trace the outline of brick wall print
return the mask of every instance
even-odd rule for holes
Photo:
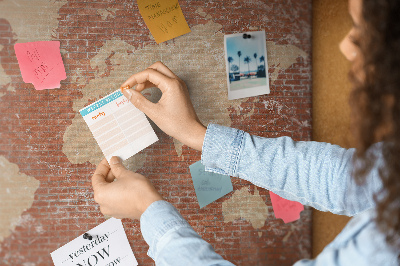
[[[291,136],[296,140],[311,140],[311,1],[292,0],[288,1],[178,1],[192,32],[161,44],[156,44],[139,13],[135,1],[31,0],[2,0],[0,5],[0,155],[6,166],[14,167],[13,177],[26,178],[20,184],[22,189],[31,192],[24,195],[26,206],[20,207],[22,200],[4,193],[0,197],[0,225],[13,218],[14,223],[0,239],[0,265],[53,265],[49,253],[105,220],[93,198],[90,179],[96,165],[102,158],[102,153],[77,110],[115,90],[132,74],[142,70],[160,59],[187,83],[194,106],[203,124],[216,123],[241,129],[253,134],[265,137]],[[234,191],[204,208],[199,209],[188,166],[200,159],[200,153],[185,146],[161,132],[153,125],[160,141],[134,156],[125,163],[129,168],[148,177],[166,200],[174,204],[199,234],[212,245],[220,255],[238,265],[292,265],[296,260],[311,257],[311,211],[307,206],[299,221],[287,224],[275,219],[267,191],[237,178],[232,178]],[[227,100],[223,39],[224,34],[260,30],[266,30],[271,94],[231,101]],[[31,85],[23,82],[13,47],[15,43],[39,40],[59,40],[67,77],[61,84],[61,89],[37,91]],[[148,247],[141,235],[139,223],[123,219],[127,236],[140,265],[155,265],[146,254]],[[9,172],[1,171],[0,182],[10,189],[18,179],[8,182]],[[155,102],[160,96],[159,89],[151,89],[145,95]],[[244,211],[235,212],[232,208],[235,204]],[[6,201],[13,208],[3,208]]]

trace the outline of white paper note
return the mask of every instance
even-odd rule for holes
[[[56,266],[112,266],[116,265],[121,266],[136,266],[138,264],[130,246],[120,219],[111,218],[86,233],[90,234],[93,237],[92,240],[84,239],[82,234],[70,242],[50,254],[55,265]]]
[[[92,133],[108,162],[112,156],[119,156],[123,161],[127,159],[157,141],[159,140],[143,112],[138,109],[118,90],[80,110],[80,112]]]

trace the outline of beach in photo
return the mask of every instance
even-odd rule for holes
[[[264,31],[259,31],[257,32],[250,32],[227,35],[225,35],[225,53],[227,74],[228,94],[228,99],[235,99],[255,96],[269,93],[268,66],[267,61],[266,43]]]

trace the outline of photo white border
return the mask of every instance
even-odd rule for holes
[[[226,72],[228,91],[228,100],[231,100],[255,96],[268,94],[270,93],[269,82],[268,64],[266,42],[265,31],[255,31],[251,32],[244,32],[235,34],[225,35],[224,36],[225,63],[226,67]],[[229,72],[228,60],[227,49],[227,38],[236,37],[242,37],[244,34],[249,34],[253,37],[254,36],[260,36],[262,42],[263,42],[265,62],[266,80],[266,86],[262,86],[242,89],[234,91],[230,91]]]

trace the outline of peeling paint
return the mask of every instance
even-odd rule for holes
[[[247,108],[243,108],[240,104],[235,110],[237,115],[241,115],[244,119],[249,118],[253,115],[255,111],[254,106],[253,104],[252,107]]]
[[[227,200],[222,203],[222,211],[225,223],[232,222],[235,220],[242,218],[250,222],[254,229],[259,229],[264,226],[265,221],[268,217],[268,208],[264,201],[259,194],[256,186],[254,189],[254,195],[248,192],[248,187],[243,187],[239,190],[236,190],[230,199]],[[263,232],[259,232],[259,237],[261,237],[261,233]]]
[[[284,244],[285,243],[286,243],[290,236],[291,236],[292,232],[293,231],[289,231],[283,238],[282,240]]]
[[[101,97],[115,90],[130,76],[145,69],[156,61],[162,61],[177,75],[186,82],[193,105],[199,118],[205,124],[214,123],[230,127],[231,123],[228,108],[232,107],[237,109],[243,99],[228,101],[227,96],[227,90],[224,55],[224,35],[221,31],[222,25],[210,21],[204,25],[197,25],[191,28],[191,34],[187,34],[161,44],[153,44],[137,49],[123,41],[115,39],[106,42],[95,57],[90,60],[91,68],[96,70],[95,78],[89,81],[82,91],[83,97],[73,102],[73,109],[77,112],[91,101]],[[98,162],[103,156],[98,146],[81,116],[77,114],[65,132],[63,150],[71,163]],[[269,43],[271,52],[268,59],[276,69],[272,78],[277,78],[278,72],[296,62],[297,54],[303,55],[304,53],[296,47],[286,45],[282,46]],[[155,95],[154,91],[146,90],[145,94],[151,101],[156,102],[155,98],[159,98],[161,94]],[[179,157],[182,155],[182,143],[174,141],[175,149]],[[201,9],[197,9],[198,14],[206,15]],[[250,110],[246,117],[251,115],[255,112]],[[111,63],[112,69],[107,65],[106,61]],[[279,55],[279,60],[273,58]]]
[[[19,172],[19,166],[8,161],[4,156],[0,156],[0,234],[0,242],[10,235],[12,230],[14,230],[17,225],[22,225],[33,218],[28,215],[20,216],[24,211],[31,207],[34,199],[34,194],[39,186],[40,182],[34,178]]]
[[[286,112],[287,113],[288,113],[287,108],[288,110],[288,107],[282,103],[278,101],[274,100],[263,100],[265,101],[260,102],[264,104],[266,110],[273,112],[275,110],[278,115],[280,115],[280,117],[279,118],[269,119],[267,122],[268,125],[271,125],[275,123],[277,119],[282,119],[282,118],[292,122],[293,123],[287,123],[287,124],[282,130],[284,131],[291,126],[291,124],[295,125],[301,127],[299,128],[311,127],[310,121],[307,120],[301,121],[294,117],[288,116],[281,113],[285,108]],[[290,108],[289,111],[290,113]]]
[[[50,41],[53,37],[57,37],[57,33],[55,31],[58,26],[58,17],[59,19],[58,11],[68,1],[64,0],[60,1],[48,0],[4,0],[0,2],[0,17],[6,19],[11,25],[13,32],[15,32],[17,36],[18,42]],[[25,14],[22,17],[21,14]]]
[[[35,226],[35,229],[37,233],[42,234],[46,232],[43,228],[43,226],[41,225],[37,226]]]

